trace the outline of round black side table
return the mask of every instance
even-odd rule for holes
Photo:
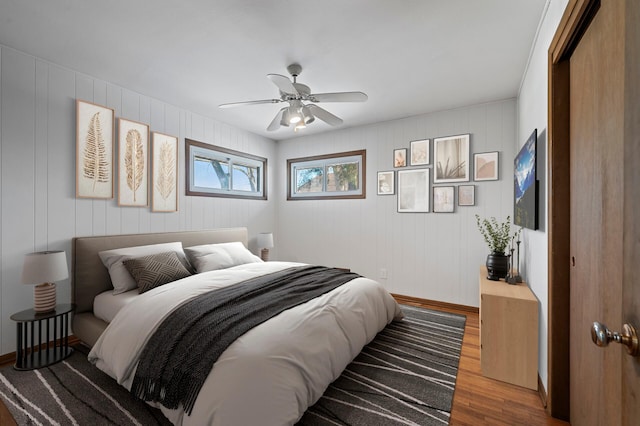
[[[73,353],[73,349],[68,344],[68,333],[70,322],[70,314],[75,310],[75,304],[58,304],[52,312],[38,313],[31,309],[26,310],[13,314],[10,319],[17,322],[17,348],[14,369],[19,370],[31,370],[48,366],[63,360]]]

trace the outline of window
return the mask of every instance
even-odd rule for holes
[[[339,153],[320,156],[291,159],[287,160],[288,176],[288,200],[311,199],[343,199],[366,198],[366,150]]]
[[[266,184],[266,170],[267,160],[264,158],[220,147],[186,139],[186,195],[240,198],[267,199]]]

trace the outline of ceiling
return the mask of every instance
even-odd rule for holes
[[[287,75],[286,65],[297,61],[304,68],[297,81],[311,86],[312,92],[363,91],[370,97],[366,103],[323,103],[319,105],[343,119],[342,127],[356,126],[517,96],[518,91],[546,0],[156,0],[150,1],[112,0],[0,0],[0,43],[85,74],[122,86],[140,93],[276,140],[335,129],[317,119],[300,133],[294,133],[291,127],[268,132],[266,128],[283,104],[267,104],[219,110],[218,104],[249,100],[279,98],[278,89],[265,76],[270,73]]]

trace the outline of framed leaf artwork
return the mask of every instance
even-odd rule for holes
[[[434,183],[457,182],[469,181],[470,177],[469,172],[469,134],[444,137],[434,139]]]
[[[177,195],[178,175],[178,138],[157,132],[152,132],[152,177],[151,181],[152,207],[152,211],[157,212],[174,212],[178,210],[178,199]]]
[[[109,108],[81,100],[76,100],[76,198],[96,198],[109,199],[113,198],[114,182],[114,164],[114,110]]]
[[[149,126],[145,124],[134,121],[119,118],[118,123],[118,168],[119,172],[118,195],[118,205],[123,206],[148,206],[148,180],[149,166],[148,162],[149,154]]]

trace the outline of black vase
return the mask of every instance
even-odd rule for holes
[[[488,273],[487,279],[497,281],[507,276],[509,269],[509,257],[503,253],[493,252],[487,256],[486,265]]]

